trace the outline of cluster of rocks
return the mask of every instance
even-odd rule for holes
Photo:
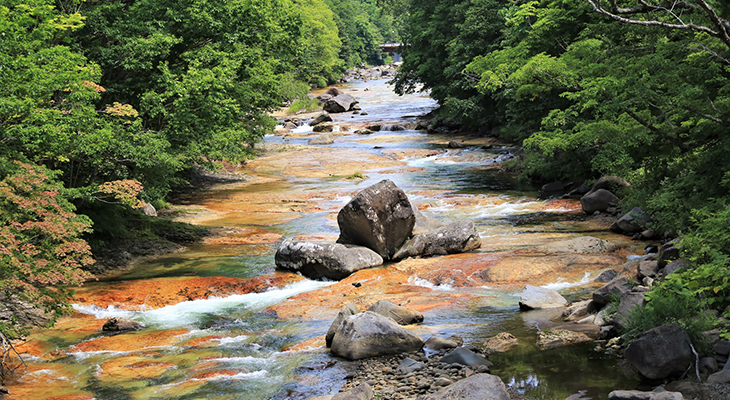
[[[318,103],[322,106],[324,111],[330,113],[342,113],[350,111],[360,111],[359,102],[356,98],[348,94],[339,89],[333,87],[328,89],[325,93],[316,96]],[[316,122],[309,124],[313,126],[317,124]]]
[[[481,246],[481,240],[474,224],[470,221],[462,221],[438,227],[429,232],[414,234],[414,229],[418,213],[412,206],[405,193],[390,180],[384,180],[376,184],[362,190],[345,206],[339,211],[337,219],[340,230],[340,236],[335,244],[326,244],[285,240],[276,253],[275,260],[277,267],[302,274],[313,279],[323,278],[340,280],[359,270],[380,266],[387,260],[396,260],[408,257],[442,255],[472,251]]]
[[[385,65],[372,67],[368,68],[364,67],[356,69],[347,70],[339,82],[343,83],[358,80],[366,82],[370,80],[386,79],[390,79],[394,78],[400,63],[393,63]]]

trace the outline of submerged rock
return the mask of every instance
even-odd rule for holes
[[[275,264],[280,268],[300,273],[312,279],[326,278],[340,281],[358,270],[380,266],[384,263],[382,257],[366,247],[338,244],[323,244],[285,240],[275,255]]]
[[[542,350],[578,343],[590,341],[593,339],[582,333],[563,329],[558,329],[556,330],[545,330],[538,333],[537,344]]]
[[[454,254],[468,252],[481,247],[481,239],[475,225],[472,221],[460,221],[442,227],[430,232],[416,235],[405,243],[394,255],[392,259],[397,260],[409,257]]]
[[[422,348],[424,343],[422,339],[397,324],[392,320],[383,316],[369,311],[346,317],[333,337],[331,349],[333,355],[351,360],[356,360],[383,355],[418,351]]]
[[[487,368],[491,368],[494,363],[464,347],[459,347],[440,359],[442,363],[453,364],[455,363],[471,367],[487,366]]]
[[[310,145],[326,145],[333,144],[335,139],[333,135],[328,133],[326,133],[314,138],[309,140],[308,143]]]
[[[344,244],[351,244],[368,247],[385,259],[390,259],[411,234],[415,223],[415,216],[411,205],[405,193],[389,180],[384,180],[361,191],[338,213],[337,219],[341,234],[337,242]]]
[[[143,329],[143,326],[139,323],[135,321],[129,319],[114,317],[105,322],[102,328],[102,331],[111,332],[118,332],[135,331]]]
[[[503,332],[498,334],[493,337],[486,340],[483,345],[484,345],[485,353],[489,354],[497,352],[504,352],[508,350],[512,347],[519,344],[518,340],[515,336],[507,332]]]

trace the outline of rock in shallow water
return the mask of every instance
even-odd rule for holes
[[[384,355],[418,351],[423,347],[424,341],[419,337],[398,325],[392,320],[381,315],[368,311],[345,318],[333,338],[331,349],[333,355],[351,360],[355,360]]]
[[[556,291],[540,287],[530,285],[526,285],[520,296],[520,300],[519,304],[521,309],[526,310],[534,309],[551,308],[566,306],[568,303],[566,299]]]
[[[481,239],[475,225],[472,221],[459,221],[426,233],[416,235],[405,243],[392,258],[398,260],[403,258],[421,256],[444,255],[468,252],[481,247]]]
[[[423,397],[419,397],[420,400],[509,400],[510,397],[504,384],[499,377],[493,375],[480,373],[459,381],[442,389],[435,393]]]
[[[406,325],[423,322],[424,318],[423,314],[417,311],[396,305],[387,300],[382,300],[377,302],[367,310],[384,316],[393,320],[400,325]]]
[[[383,259],[378,254],[367,248],[363,247],[339,244],[323,244],[285,240],[275,255],[275,264],[280,268],[297,272],[312,279],[326,278],[336,280],[343,279],[359,270],[383,265]]]

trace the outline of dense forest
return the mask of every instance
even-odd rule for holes
[[[267,114],[285,102],[305,98],[311,88],[335,82],[347,68],[380,61],[379,43],[395,34],[391,16],[381,12],[374,0],[237,0],[212,2],[193,0],[65,1],[43,0],[3,0],[0,4],[0,152],[0,297],[17,296],[57,314],[69,295],[62,286],[82,282],[91,276],[82,270],[93,264],[92,254],[102,250],[108,241],[121,239],[140,224],[138,208],[147,203],[162,207],[172,188],[185,182],[187,172],[195,168],[215,169],[220,162],[238,163],[255,155],[254,144],[274,128],[275,121]],[[0,332],[12,332],[11,324],[3,324]]]
[[[639,206],[652,215],[652,228],[659,238],[681,237],[684,254],[696,267],[671,276],[657,292],[665,298],[676,298],[688,310],[710,307],[730,318],[730,209],[730,23],[730,4],[721,0],[664,1],[660,0],[228,0],[219,2],[154,0],[103,1],[1,0],[0,11],[0,222],[0,296],[17,296],[58,313],[69,295],[62,287],[88,280],[93,252],[110,240],[125,235],[134,211],[146,203],[162,207],[172,188],[185,183],[187,173],[196,168],[214,169],[223,162],[239,163],[255,155],[255,144],[275,125],[268,113],[288,101],[307,98],[308,90],[335,82],[348,67],[380,62],[379,42],[406,42],[403,64],[394,83],[400,93],[426,89],[440,104],[436,118],[457,121],[463,128],[523,145],[524,156],[505,165],[533,182],[565,181],[582,182],[613,174],[631,183],[620,192],[625,210]],[[11,332],[11,325],[0,325],[0,332]]]
[[[578,183],[607,175],[618,176],[631,184],[621,191],[624,211],[638,206],[652,215],[651,227],[661,239],[682,238],[683,256],[692,261],[694,267],[673,275],[652,295],[674,308],[664,314],[668,320],[708,307],[730,317],[730,209],[730,33],[730,4],[720,0],[662,1],[618,0],[545,0],[535,1],[457,0],[389,0],[389,7],[401,20],[403,40],[408,44],[396,82],[397,91],[428,90],[441,105],[438,118],[456,120],[466,128],[524,145],[524,156],[510,166],[528,179],[543,183],[555,180]]]

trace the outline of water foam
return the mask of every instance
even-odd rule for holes
[[[428,288],[432,290],[450,291],[455,289],[452,285],[448,283],[442,283],[436,284],[429,281],[425,279],[420,278],[415,275],[411,275],[408,279],[407,283],[410,285]]]
[[[550,283],[540,286],[543,288],[554,290],[560,290],[580,286],[587,284],[591,282],[590,273],[586,271],[583,277],[580,281],[576,282],[566,282],[564,278],[559,278],[557,282]]]
[[[310,280],[304,280],[281,288],[277,288],[261,293],[252,293],[187,301],[157,309],[147,309],[143,308],[139,311],[123,310],[113,306],[103,307],[73,304],[73,308],[79,312],[93,315],[97,318],[102,319],[117,317],[132,319],[148,326],[154,326],[160,328],[192,327],[203,318],[212,315],[227,315],[230,311],[243,308],[254,311],[261,310],[269,306],[280,303],[292,296],[326,287],[336,283]]]

